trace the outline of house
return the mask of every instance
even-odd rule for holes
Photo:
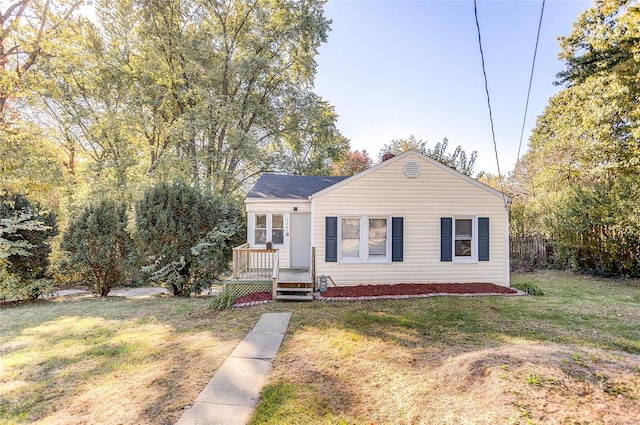
[[[296,176],[272,174],[263,174],[245,198],[248,221],[248,240],[243,249],[266,250],[269,241],[278,256],[277,263],[280,273],[303,269],[312,283],[319,276],[330,278],[337,286],[346,285],[409,283],[455,283],[486,282],[509,287],[508,212],[503,194],[416,151],[407,151],[351,177]],[[255,265],[256,260],[246,260]]]

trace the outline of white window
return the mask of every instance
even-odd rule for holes
[[[370,259],[374,259],[374,258],[382,260],[386,259],[387,255],[387,218],[369,218],[369,228],[368,255]]]
[[[253,245],[266,245],[267,242],[270,242],[274,245],[284,245],[285,241],[285,219],[284,214],[254,214]]]
[[[477,243],[476,232],[477,222],[475,218],[471,217],[461,217],[459,218],[454,218],[454,224],[453,228],[454,232],[454,261],[473,262],[477,261]]]
[[[360,218],[350,217],[342,217],[341,220],[340,243],[341,257],[343,259],[360,259]]]
[[[262,245],[266,244],[267,240],[266,236],[267,236],[267,214],[256,214],[255,217],[254,242],[254,244],[258,245]]]
[[[273,214],[271,222],[271,242],[275,245],[284,245],[284,216],[281,214]]]
[[[340,217],[339,242],[340,253],[339,257],[341,262],[352,262],[356,261],[369,262],[388,262],[390,249],[389,244],[388,217],[358,216],[349,216],[345,217]],[[363,226],[365,232],[363,236]]]

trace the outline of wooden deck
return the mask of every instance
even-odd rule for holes
[[[248,244],[244,244],[233,249],[233,279],[228,283],[231,284],[252,281],[260,281],[271,282],[273,298],[274,300],[309,301],[313,300],[314,282],[309,269],[280,269],[279,264],[279,253],[277,249],[268,249],[250,248]]]

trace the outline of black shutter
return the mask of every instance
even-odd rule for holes
[[[337,262],[337,217],[325,217],[325,262]]]
[[[452,262],[452,223],[453,221],[451,217],[441,217],[441,261]]]
[[[489,261],[489,217],[478,217],[478,261]]]
[[[403,262],[403,217],[392,217],[392,262]]]

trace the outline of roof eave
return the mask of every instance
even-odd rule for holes
[[[310,198],[258,198],[246,197],[244,201],[246,203],[271,203],[275,202],[279,203],[296,202],[310,202]]]

